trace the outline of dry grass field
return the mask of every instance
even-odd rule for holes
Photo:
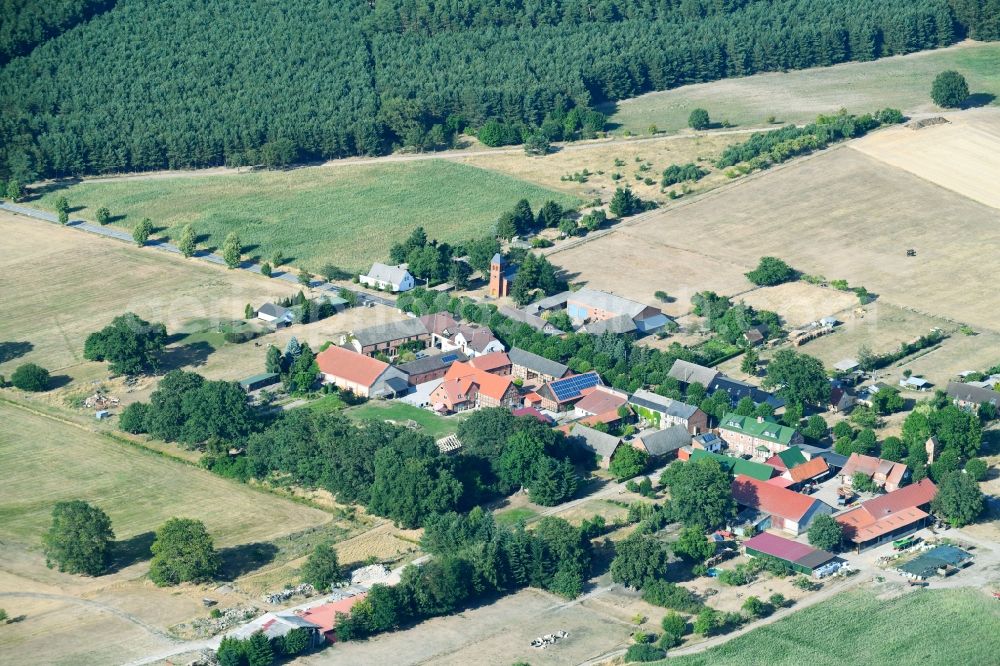
[[[781,123],[800,123],[812,121],[818,114],[835,112],[842,107],[858,114],[889,106],[899,108],[908,113],[936,111],[928,94],[934,77],[942,70],[957,69],[967,78],[972,93],[1000,96],[1000,46],[994,43],[965,42],[949,48],[926,51],[868,62],[856,62],[782,73],[766,73],[680,87],[672,90],[651,93],[617,103],[609,122],[635,133],[647,133],[650,125],[671,131],[687,127],[688,116],[694,107],[706,108],[714,120],[731,122],[739,126],[761,126],[773,115]]]
[[[9,316],[0,317],[0,342],[26,342],[32,345],[31,351],[18,358],[0,362],[0,373],[9,375],[18,364],[35,361],[57,374],[81,363],[84,338],[127,310],[149,320],[164,322],[171,333],[191,319],[225,320],[242,317],[245,303],[260,303],[278,296],[295,295],[297,287],[277,280],[268,281],[241,271],[232,271],[153,250],[140,250],[119,242],[0,212],[0,300]]]
[[[899,126],[869,135],[851,143],[852,148],[892,166],[902,169],[942,187],[994,208],[1000,207],[1000,109],[985,108],[953,113],[940,114],[950,123],[925,127],[917,130]]]
[[[685,305],[691,293],[708,288],[731,296],[750,287],[742,274],[766,254],[779,256],[801,271],[866,287],[885,301],[965,322],[981,328],[1000,328],[997,292],[984,277],[1000,236],[1000,212],[842,146],[717,189],[688,202],[657,211],[594,240],[551,255],[552,261],[566,269],[573,279],[650,303],[653,290],[662,289],[678,298],[677,305]],[[906,257],[909,247],[917,250],[917,257]]]
[[[801,282],[792,282],[770,287],[765,287],[752,290],[740,295],[739,300],[756,309],[773,311],[780,314],[788,328],[798,327],[828,316],[852,311],[859,304],[857,296],[852,292],[845,292]]]

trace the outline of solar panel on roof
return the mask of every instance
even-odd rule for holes
[[[446,354],[441,357],[442,362],[447,363],[455,362],[458,358],[456,354]]]
[[[563,401],[572,397],[580,393],[584,389],[596,386],[599,382],[597,374],[589,374],[579,375],[556,381],[551,384],[552,390],[558,400]]]

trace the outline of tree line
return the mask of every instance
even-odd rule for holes
[[[685,84],[747,74],[872,59],[950,44],[968,32],[989,39],[997,21],[985,8],[996,0],[961,0],[914,3],[904,0],[752,0],[721,2],[684,0],[655,3],[621,0],[593,5],[579,0],[554,3],[467,2],[462,7],[405,0],[276,3],[223,0],[209,9],[197,0],[125,2],[11,60],[0,73],[0,97],[10,102],[0,110],[0,178],[29,182],[38,178],[133,170],[255,164],[281,166],[301,161],[383,153],[395,147],[445,148],[468,125],[492,143],[523,140],[526,130],[553,139],[587,137],[605,128],[595,105]]]

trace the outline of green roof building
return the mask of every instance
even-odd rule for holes
[[[734,413],[728,413],[719,421],[719,435],[727,444],[731,451],[739,455],[748,455],[763,460],[804,442],[803,436],[794,429],[780,424],[772,419],[739,415]]]
[[[770,466],[746,460],[740,458],[713,453],[702,449],[692,449],[690,460],[694,461],[705,458],[715,459],[725,469],[735,475],[745,475],[758,480],[767,481],[773,476],[776,470]]]

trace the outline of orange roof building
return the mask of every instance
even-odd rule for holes
[[[389,364],[346,348],[335,346],[331,346],[318,354],[316,359],[324,383],[333,384],[343,390],[347,390],[364,397],[385,397],[405,393],[408,389],[407,375]]]
[[[519,401],[517,389],[509,375],[496,375],[478,368],[469,363],[457,362],[451,366],[440,384],[431,392],[429,401],[437,411],[452,413],[483,407],[516,407]]]
[[[367,592],[347,598],[322,604],[308,608],[298,614],[303,619],[319,626],[322,634],[328,642],[332,643],[336,641],[335,628],[338,614],[349,614],[354,606],[366,598]]]
[[[904,480],[908,477],[909,471],[905,464],[856,453],[852,453],[841,470],[840,475],[845,485],[851,485],[854,475],[860,473],[870,478],[875,485],[884,488],[886,492],[892,492],[900,488]]]
[[[811,480],[825,476],[829,471],[829,467],[825,459],[819,457],[815,457],[784,472],[781,476],[791,481],[793,485],[798,485]]]
[[[817,499],[779,486],[744,475],[737,475],[732,483],[732,493],[738,504],[771,517],[769,521],[757,523],[757,527],[780,529],[795,535],[799,534],[806,530],[817,515],[833,513],[834,508]]]
[[[918,529],[928,521],[929,515],[926,511],[937,492],[937,487],[933,482],[926,478],[917,483],[897,490],[864,502],[858,507],[834,518],[844,527],[845,537],[853,543],[859,552],[865,549],[908,534]]]

